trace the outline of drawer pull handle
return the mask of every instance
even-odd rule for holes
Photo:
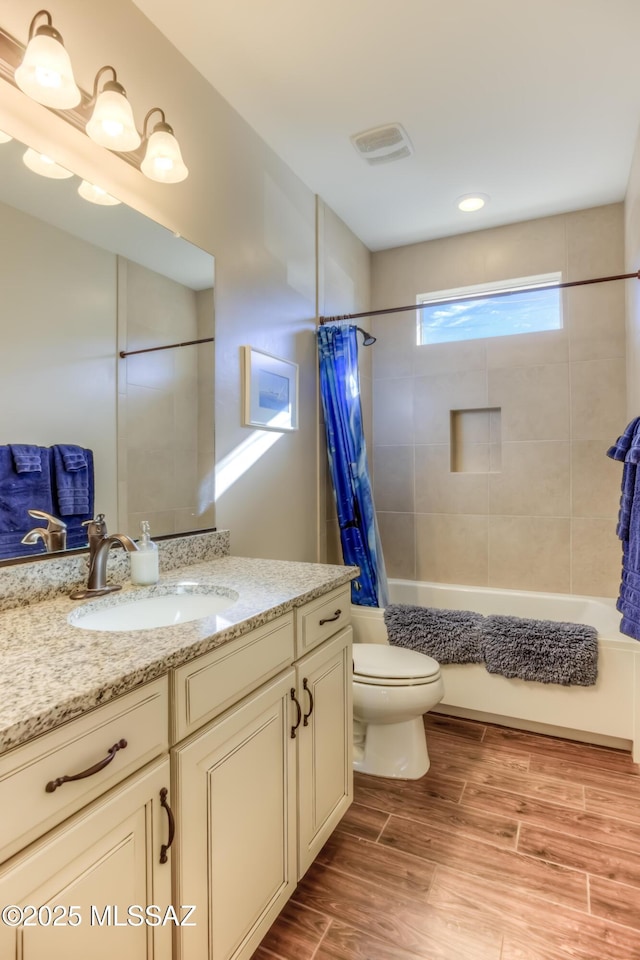
[[[297,711],[297,720],[295,724],[291,728],[291,733],[290,735],[292,739],[296,739],[296,730],[300,725],[302,718],[302,710],[300,704],[297,699],[295,695],[295,689],[293,686],[290,691],[290,696],[291,700],[295,703]]]
[[[337,609],[332,617],[325,618],[320,620],[319,623],[320,627],[326,623],[331,622],[338,620],[342,613],[341,609]]]
[[[65,783],[80,780],[90,777],[104,769],[114,758],[118,751],[127,747],[127,740],[121,739],[110,748],[106,757],[91,767],[75,775],[65,775],[47,783],[45,790],[49,793],[53,793],[57,788]]]
[[[166,811],[168,819],[168,839],[167,844],[162,844],[160,854],[160,864],[165,864],[168,860],[167,853],[173,842],[175,834],[175,819],[167,799],[168,792],[167,788],[162,788],[160,792],[160,801],[161,805]]]
[[[309,718],[310,718],[314,708],[314,701],[312,693],[308,685],[308,681],[306,677],[303,680],[303,688],[308,695],[309,699],[309,711],[304,715],[303,720],[303,726],[307,726]]]

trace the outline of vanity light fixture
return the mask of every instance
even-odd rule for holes
[[[41,154],[32,148],[28,148],[23,155],[23,161],[28,168],[33,172],[42,176],[53,179],[67,179],[73,176],[73,173],[67,170],[45,154]]]
[[[141,164],[141,171],[149,179],[164,183],[176,183],[185,179],[188,175],[188,170],[182,159],[180,148],[171,126],[166,122],[165,113],[161,108],[155,107],[150,110],[145,117],[143,129],[143,138],[146,143],[146,150],[144,158]],[[150,117],[156,112],[160,113],[162,119],[154,124],[152,133],[148,135],[148,126]]]
[[[46,106],[58,109],[67,109],[77,106],[81,101],[81,93],[75,82],[69,56],[64,47],[61,35],[52,25],[52,17],[48,10],[40,10],[32,19],[29,31],[29,41],[21,63],[15,71],[15,81],[18,87],[32,99]],[[37,25],[38,18],[46,17],[46,22]]]
[[[117,205],[121,203],[118,199],[107,193],[104,189],[85,180],[82,180],[78,188],[78,194],[84,199],[95,204],[106,206],[110,206]]]
[[[107,64],[99,70],[95,77],[92,100],[95,104],[92,115],[86,126],[87,135],[98,144],[114,151],[133,151],[141,145],[141,138],[136,128],[132,109],[123,86],[118,82],[115,68]],[[112,72],[114,79],[107,80],[98,94],[98,87],[101,79],[106,71]]]
[[[5,131],[0,130],[0,144],[1,144],[7,143],[13,140],[13,137],[12,137],[4,132]]]
[[[489,199],[488,195],[479,193],[477,194],[467,194],[458,198],[457,203],[459,209],[464,212],[475,212],[483,208]]]

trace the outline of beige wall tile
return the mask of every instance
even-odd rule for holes
[[[486,516],[416,515],[416,575],[418,580],[473,585],[486,585],[488,581],[488,533]]]
[[[468,410],[487,406],[487,386],[485,371],[469,371],[463,376],[453,377],[449,374],[417,378],[413,381],[415,389],[414,397],[415,443],[450,443],[450,410]]]
[[[602,436],[611,444],[622,433],[626,425],[626,408],[625,361],[621,359],[581,361],[571,364],[571,379],[572,439],[594,439]]]
[[[570,513],[570,445],[568,441],[552,442],[507,442],[502,445],[502,465],[500,473],[493,473],[489,478],[489,513],[497,515],[542,516],[569,517]]]
[[[486,366],[486,345],[488,341],[483,339],[436,344],[426,344],[414,347],[413,356],[413,375],[418,376],[427,376],[441,374],[461,374],[469,371],[484,370]]]
[[[565,291],[565,323],[569,333],[571,357],[573,361],[625,357],[625,285],[621,282],[611,282],[569,289]]]
[[[518,366],[534,366],[569,361],[568,332],[564,329],[488,338],[485,342],[487,353],[487,364],[489,369]]]
[[[419,445],[415,447],[415,508],[417,513],[440,514],[486,514],[488,501],[488,473],[452,473],[450,467],[450,455],[448,445]],[[488,452],[488,444],[483,446]]]
[[[482,473],[486,474],[490,472],[491,468],[491,445],[488,443],[469,443],[465,445],[459,445],[452,455],[451,463],[453,473],[470,473],[475,474]]]
[[[413,514],[377,512],[377,519],[385,564],[388,577],[415,579],[416,574],[415,563],[415,523]]]
[[[615,520],[591,519],[574,519],[572,523],[572,593],[608,597],[617,597],[620,583],[622,556],[621,543],[615,533]]]
[[[374,495],[376,510],[384,512],[397,512],[414,513],[414,446],[376,446],[374,452]]]
[[[480,239],[483,247],[486,281],[496,281],[506,279],[513,279],[551,272],[564,271],[566,267],[566,247],[565,224],[563,215],[526,221],[483,231]]]
[[[414,312],[387,315],[367,321],[368,327],[378,340],[372,349],[373,375],[376,379],[406,377],[411,375],[413,371],[414,356],[417,349],[417,317]]]
[[[451,430],[455,445],[464,448],[471,444],[488,443],[490,439],[490,411],[486,408],[465,410],[451,410]]]
[[[568,364],[556,363],[539,366],[506,368],[489,371],[489,406],[501,408],[502,441],[552,440],[569,440],[569,397]]]
[[[624,272],[624,207],[622,203],[617,203],[574,212],[566,215],[568,271],[567,280],[578,280],[615,274]]]
[[[174,507],[174,460],[172,451],[135,449],[130,448],[128,456],[129,467],[128,490],[129,513],[134,514],[147,510],[151,512],[165,511]]]
[[[489,517],[489,585],[511,589],[567,593],[570,589],[570,519],[564,519],[533,517]]]
[[[326,527],[326,550],[328,563],[343,564],[339,525],[337,519],[328,521]]]
[[[622,472],[622,463],[614,461],[606,456],[607,443],[600,440],[573,440],[571,444],[572,482],[572,517],[617,517],[620,499]]]
[[[414,413],[414,384],[412,379],[375,380],[373,395],[373,433],[376,444],[385,445],[413,443]]]

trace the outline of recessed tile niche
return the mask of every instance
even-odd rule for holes
[[[502,458],[501,439],[501,408],[491,408],[450,410],[450,437],[451,473],[495,473],[501,471]]]

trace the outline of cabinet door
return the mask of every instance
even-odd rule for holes
[[[88,960],[171,960],[172,925],[147,926],[141,913],[138,918],[128,910],[132,905],[161,907],[162,916],[172,901],[170,855],[165,864],[160,864],[160,847],[167,841],[168,821],[160,801],[160,790],[169,787],[169,761],[167,756],[132,777],[5,864],[0,871],[0,906],[43,907],[38,916],[26,911],[28,925],[16,927],[0,924],[0,957],[4,960]]]
[[[297,731],[298,745],[298,794],[299,816],[298,862],[299,878],[304,874],[352,801],[353,789],[352,750],[352,662],[351,650],[352,629],[348,627],[296,664],[298,696],[304,712],[303,722]]]
[[[177,943],[179,960],[244,960],[251,956],[296,886],[295,743],[290,731],[296,715],[291,693],[294,688],[295,671],[290,669],[172,751],[173,772],[178,793],[177,902],[197,905],[198,926],[180,929]]]

